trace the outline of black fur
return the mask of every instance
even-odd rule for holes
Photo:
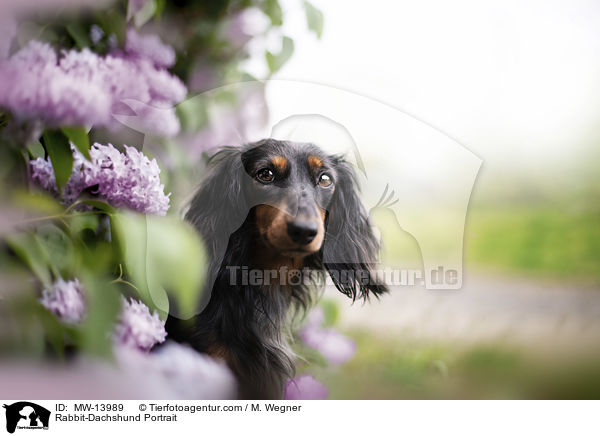
[[[353,299],[366,298],[371,294],[378,295],[386,291],[386,287],[375,280],[371,269],[380,248],[368,222],[368,216],[357,195],[355,177],[351,166],[338,156],[327,156],[313,144],[301,144],[267,139],[238,148],[226,148],[209,160],[209,173],[188,207],[185,219],[194,225],[204,239],[210,260],[209,275],[200,314],[186,322],[168,318],[167,325],[169,335],[177,340],[191,344],[197,350],[224,358],[238,379],[241,399],[276,399],[282,397],[286,381],[294,375],[294,356],[287,342],[286,322],[291,311],[308,308],[315,296],[315,288],[306,284],[295,286],[281,286],[277,283],[259,286],[231,284],[228,266],[253,267],[256,255],[253,251],[258,237],[255,219],[255,208],[260,202],[248,190],[253,175],[247,172],[252,159],[261,153],[285,155],[291,163],[305,152],[320,153],[335,172],[335,191],[322,207],[327,210],[325,222],[325,237],[321,250],[304,258],[302,266],[321,274],[328,271],[339,290]],[[358,274],[367,274],[371,283],[361,283]],[[340,274],[349,271],[357,273],[349,278]]]

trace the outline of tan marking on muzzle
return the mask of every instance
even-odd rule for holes
[[[317,236],[308,244],[304,245],[299,245],[293,242],[288,233],[287,226],[288,222],[294,221],[293,217],[283,211],[283,207],[276,207],[269,205],[259,205],[256,209],[256,223],[258,231],[267,241],[272,247],[282,252],[299,250],[306,251],[307,255],[320,249],[324,239],[325,233],[324,223],[325,213],[321,208],[318,208],[318,215],[321,219],[314,217],[318,224]]]

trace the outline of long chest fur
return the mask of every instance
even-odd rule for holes
[[[196,320],[192,342],[195,348],[226,361],[238,379],[240,397],[246,399],[281,399],[286,381],[294,374],[294,354],[289,344],[290,333],[287,323],[294,293],[300,290],[279,287],[241,286],[229,286],[213,290],[210,303]]]

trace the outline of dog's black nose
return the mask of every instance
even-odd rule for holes
[[[305,245],[310,243],[314,239],[318,232],[318,223],[311,221],[293,221],[287,223],[287,231],[292,241],[298,244]]]

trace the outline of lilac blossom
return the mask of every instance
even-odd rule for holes
[[[160,182],[160,169],[155,159],[151,161],[144,154],[133,147],[124,146],[126,151],[122,153],[111,144],[106,145],[94,144],[90,150],[91,161],[86,160],[80,152],[71,145],[74,158],[73,171],[71,176],[63,190],[62,199],[63,203],[67,205],[74,203],[83,191],[93,189],[91,193],[106,201],[113,206],[127,208],[143,213],[164,216],[169,208],[169,195],[164,194],[164,186]],[[38,158],[31,162],[31,176],[33,181],[44,189],[58,195],[54,172],[50,161]]]
[[[191,162],[199,161],[203,153],[225,145],[240,145],[264,137],[264,129],[267,123],[269,115],[265,94],[264,84],[257,82],[244,82],[208,91],[186,101],[186,105],[192,103],[206,105],[211,120],[205,128],[198,132],[183,133],[178,139],[186,149]],[[236,97],[235,108],[225,104],[215,103],[216,97],[222,91],[235,93]]]
[[[343,363],[352,358],[356,351],[356,345],[354,341],[346,337],[334,329],[322,327],[324,315],[321,308],[317,308],[310,314],[306,324],[299,332],[300,339],[308,346],[318,351],[327,361],[330,365],[338,365]]]
[[[3,396],[16,397],[22,396],[41,399],[130,399],[166,400],[171,399],[198,400],[217,400],[236,399],[236,383],[233,375],[226,365],[206,355],[200,354],[189,348],[175,343],[167,343],[155,352],[145,353],[128,348],[118,347],[115,351],[115,362],[110,362],[79,356],[68,361],[64,366],[36,363],[30,361],[0,362],[0,384]]]
[[[61,124],[74,125],[98,124],[105,125],[109,124],[111,102],[109,93],[104,90],[99,81],[91,77],[81,78],[59,66],[56,54],[48,44],[32,41],[8,60],[0,63],[0,106],[10,109],[18,120],[38,119],[49,125]],[[81,52],[82,56],[95,57],[90,51]]]
[[[42,293],[41,304],[58,318],[67,323],[76,323],[82,321],[85,315],[86,309],[83,288],[77,279],[66,281],[59,279],[48,289],[44,289]]]
[[[172,47],[163,43],[157,35],[140,35],[131,27],[127,32],[125,52],[133,57],[137,57],[150,60],[156,67],[170,67],[174,65],[175,61],[175,52]]]
[[[132,299],[128,301],[123,298],[122,310],[117,324],[115,328],[114,337],[118,344],[127,347],[135,348],[144,351],[149,351],[155,344],[164,342],[167,335],[164,325],[166,323],[160,319],[157,312],[151,313],[147,306],[140,302]]]
[[[55,176],[52,164],[49,159],[47,160],[41,158],[37,158],[37,159],[30,162],[31,168],[31,177],[34,183],[45,190],[53,193],[57,193],[57,188]]]
[[[229,20],[224,23],[224,36],[234,48],[241,48],[254,37],[265,32],[268,28],[269,24],[269,19],[258,7],[249,7],[242,10],[236,14]]]
[[[160,184],[160,170],[155,159],[151,161],[141,152],[133,147],[125,146],[126,154],[121,153],[110,144],[106,146],[95,144],[90,151],[92,161],[96,166],[96,177],[94,181],[98,186],[97,192],[100,197],[104,198],[112,205],[118,207],[124,206],[144,213],[158,215],[165,215],[169,207],[169,195],[164,195],[164,185]]]
[[[129,349],[117,348],[116,353],[119,363],[124,368],[128,367],[135,372],[143,371],[153,382],[162,386],[165,393],[171,397],[183,399],[231,399],[236,397],[237,388],[235,379],[228,367],[222,362],[214,359],[207,355],[199,353],[190,347],[169,341],[157,350],[149,354],[145,354]]]
[[[326,399],[328,395],[328,391],[326,387],[309,375],[300,375],[288,381],[285,388],[284,397],[285,400],[319,400]]]
[[[103,29],[99,26],[95,24],[93,24],[90,28],[90,38],[93,44],[95,45],[99,43],[101,39],[105,36]]]
[[[103,126],[115,129],[120,125],[113,115],[118,113],[123,100],[129,99],[163,109],[163,116],[169,118],[172,126],[177,121],[173,105],[183,100],[188,92],[181,81],[155,63],[173,61],[165,54],[168,46],[163,46],[162,54],[153,53],[142,43],[144,49],[131,56],[126,53],[113,53],[102,57],[88,49],[64,51],[58,56],[50,45],[36,41],[31,42],[7,60],[0,61],[0,106],[9,109],[18,120],[40,120],[47,125],[54,126],[64,125]],[[151,117],[147,122],[138,123],[144,133],[161,134],[165,131],[156,132],[154,128],[155,119]],[[147,111],[136,115],[143,121]],[[178,130],[171,130],[168,134],[176,134]]]

